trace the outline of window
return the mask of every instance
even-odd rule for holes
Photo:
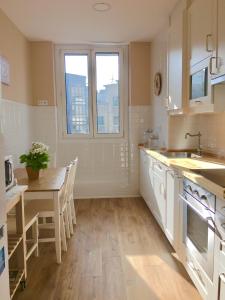
[[[105,121],[104,126],[100,126],[97,123],[97,133],[105,133],[118,134],[120,131],[120,126],[119,122],[115,127],[113,121],[114,117],[119,118],[120,110],[119,99],[116,107],[113,102],[114,98],[120,99],[119,98],[119,53],[96,53],[96,83],[97,89],[96,98],[97,121],[99,115],[104,116]]]
[[[65,79],[66,101],[66,106],[67,128],[67,133],[70,134],[76,133],[89,134],[89,108],[88,99],[89,95],[88,88],[88,55],[70,54],[65,56]]]
[[[93,49],[89,46],[87,50],[75,48],[69,51],[65,49],[59,49],[63,64],[59,66],[63,81],[59,81],[64,85],[60,95],[62,106],[63,120],[63,131],[67,137],[122,137],[124,134],[124,107],[126,104],[126,92],[125,83],[126,78],[125,65],[123,62],[123,54],[125,47],[113,49],[106,47],[102,47],[99,49]]]

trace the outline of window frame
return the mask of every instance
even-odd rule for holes
[[[56,45],[55,48],[56,83],[56,87],[58,111],[58,125],[59,135],[64,139],[104,139],[121,138],[119,139],[127,138],[128,120],[128,53],[128,49],[127,45],[114,46],[98,45]],[[96,76],[96,53],[119,53],[119,88],[120,110],[120,133],[97,133],[97,97],[96,93],[97,89]],[[65,54],[77,55],[76,54],[87,55],[88,61],[88,80],[89,106],[89,134],[76,133],[68,134],[67,129],[66,93],[65,78]]]

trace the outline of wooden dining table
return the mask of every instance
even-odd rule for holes
[[[60,203],[59,199],[61,194],[65,179],[66,171],[66,167],[59,168],[50,168],[43,170],[41,170],[39,178],[34,180],[28,180],[26,169],[22,168],[15,169],[15,176],[19,185],[27,185],[27,189],[25,193],[25,200],[48,199],[52,199],[54,202],[54,211],[55,233],[56,260],[60,265],[61,261],[61,246],[60,223]]]

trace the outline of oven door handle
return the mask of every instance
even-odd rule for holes
[[[186,198],[182,195],[180,195],[181,199],[195,211],[202,219],[207,220],[208,218],[201,215],[201,213],[199,213],[199,212]],[[205,209],[207,210],[206,207]]]
[[[185,198],[184,196],[180,194],[181,199],[195,211],[200,217],[206,221],[207,221],[208,227],[209,228],[215,233],[219,236],[220,236],[220,234],[215,223],[215,222],[212,217],[208,217],[202,216],[196,208],[186,199]],[[209,222],[210,220],[213,224],[213,226],[209,224]],[[206,211],[209,209],[205,208]]]

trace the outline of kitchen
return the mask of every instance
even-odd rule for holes
[[[224,223],[225,175],[225,111],[224,22],[225,4],[224,0],[141,1],[140,3],[98,2],[66,1],[57,0],[57,4],[31,1],[18,3],[0,0],[1,122],[0,153],[2,162],[14,170],[5,173],[3,163],[1,172],[0,280],[0,299],[141,299],[225,299]],[[27,179],[24,162],[19,157],[27,154],[34,141],[39,141],[49,147],[47,151],[50,161],[37,179]],[[31,222],[34,244],[19,267],[24,270],[16,280],[9,279],[16,261],[20,261],[27,249],[26,243],[30,241],[26,235],[27,220],[24,227],[20,221],[30,208],[33,212],[35,207],[39,207]],[[10,217],[18,212],[17,231],[20,235],[17,245],[11,250]],[[41,238],[42,231],[49,227],[48,218],[53,222],[54,236]],[[15,174],[14,185],[5,192],[4,185],[9,173]],[[72,197],[61,206],[61,193]],[[46,211],[49,198],[53,201]],[[77,23],[84,26],[76,31]]]

